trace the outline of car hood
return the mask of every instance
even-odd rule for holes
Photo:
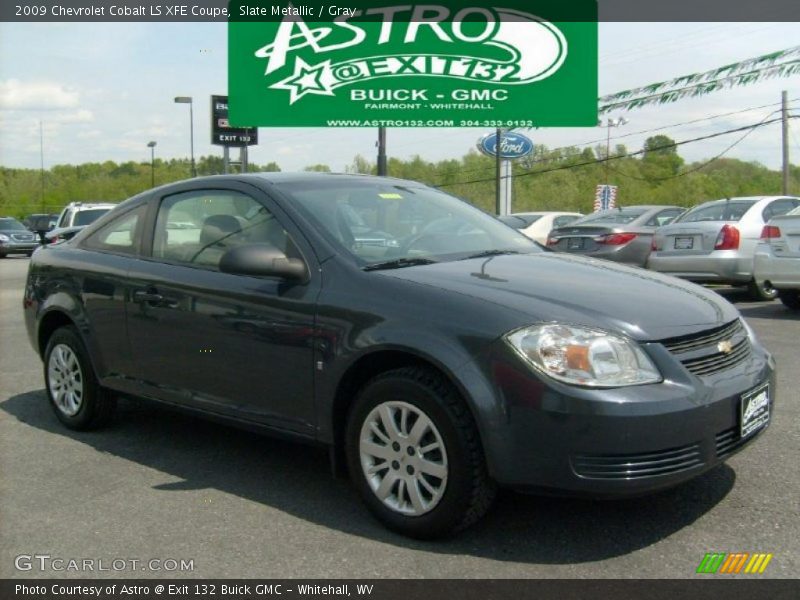
[[[446,290],[484,300],[502,310],[513,311],[519,315],[519,326],[540,322],[556,321],[620,332],[640,341],[663,339],[692,333],[730,322],[740,315],[735,307],[715,293],[695,284],[672,277],[607,261],[556,253],[506,255],[439,263],[378,272],[383,275]]]

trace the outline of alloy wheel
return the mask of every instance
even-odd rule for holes
[[[50,354],[48,364],[48,386],[50,395],[56,407],[67,416],[74,416],[81,409],[84,393],[84,379],[80,364],[74,351],[67,344],[57,344]]]
[[[407,516],[420,516],[432,510],[442,498],[446,489],[448,474],[448,461],[444,442],[434,423],[424,412],[414,405],[399,401],[388,401],[378,405],[366,416],[361,428],[359,442],[360,461],[365,478],[371,490],[383,504],[394,511]]]

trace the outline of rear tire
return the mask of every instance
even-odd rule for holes
[[[760,285],[754,280],[747,285],[748,293],[753,300],[760,301],[770,301],[776,299],[778,296],[778,291],[766,284],[763,286]]]
[[[100,428],[112,420],[116,407],[116,399],[106,390],[99,385],[87,352],[76,328],[72,326],[65,326],[55,331],[49,339],[44,358],[44,373],[48,399],[58,419],[68,428],[76,430],[87,430]]]
[[[494,498],[495,486],[489,477],[477,428],[465,403],[450,383],[434,370],[418,367],[406,367],[381,374],[366,384],[359,393],[349,413],[346,434],[346,451],[350,475],[367,508],[389,529],[417,539],[431,539],[448,536],[473,524],[487,512]]]
[[[780,290],[778,293],[779,298],[784,305],[788,308],[795,311],[800,311],[800,290]]]

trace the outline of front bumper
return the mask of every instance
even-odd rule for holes
[[[775,256],[770,247],[760,247],[756,252],[754,263],[755,280],[761,285],[768,281],[774,289],[800,289],[800,257],[781,257]]]
[[[708,377],[698,377],[690,373],[659,344],[648,344],[647,350],[662,371],[664,382],[657,384],[602,390],[594,390],[564,385],[544,377],[540,378],[501,342],[494,345],[483,366],[486,374],[491,373],[495,393],[503,409],[491,421],[482,423],[482,436],[491,474],[500,485],[524,491],[600,497],[638,495],[674,486],[713,468],[762,434],[763,430],[743,440],[739,436],[740,399],[743,394],[766,382],[770,384],[770,415],[775,394],[774,361],[758,344],[754,344],[749,359],[735,367]]]
[[[11,254],[24,254],[31,253],[41,245],[35,240],[28,242],[20,242],[14,241],[4,242],[0,242],[0,254],[6,255]]]
[[[739,251],[727,250],[720,250],[704,255],[673,255],[656,252],[651,253],[647,261],[647,268],[656,271],[689,280],[703,283],[746,284],[753,279],[753,256],[743,256]]]

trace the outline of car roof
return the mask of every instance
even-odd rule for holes
[[[630,210],[640,210],[647,211],[665,209],[678,209],[685,210],[685,208],[680,206],[672,205],[630,205],[626,206],[620,206],[602,211],[599,212],[604,213],[610,213],[615,211]],[[591,213],[594,214],[600,214],[598,213]]]
[[[111,207],[112,208],[116,206],[116,203],[104,202],[72,202],[67,205],[67,208],[78,209],[90,209]]]
[[[573,211],[534,211],[530,212],[526,212],[512,213],[507,216],[543,216],[552,214],[557,215],[581,215],[581,213]]]
[[[418,181],[365,174],[345,173],[310,172],[260,172],[252,173],[225,175],[216,175],[198,178],[190,181],[201,181],[205,180],[218,182],[226,180],[233,181],[251,181],[256,180],[276,184],[333,181],[331,180],[359,182],[386,182],[396,185],[401,185],[421,187],[431,187]]]
[[[707,201],[698,204],[697,206],[707,205],[719,203],[739,201],[750,201],[755,202],[782,199],[800,199],[794,196],[784,195],[774,195],[772,196],[755,196],[733,197]]]

